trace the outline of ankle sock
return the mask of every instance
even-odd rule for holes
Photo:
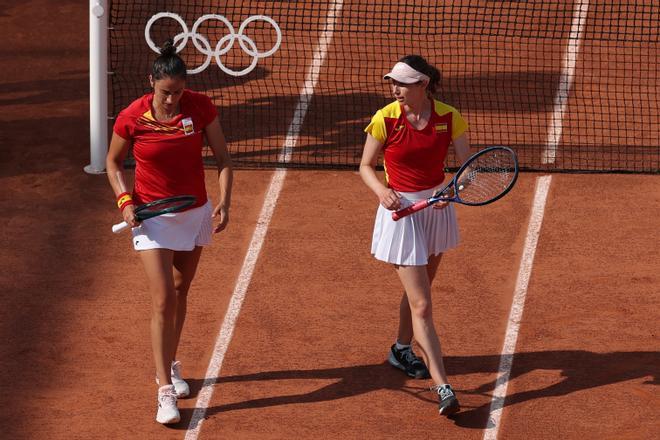
[[[395,343],[395,347],[397,350],[401,350],[406,349],[411,347],[411,344],[403,345],[405,344],[400,344],[397,339],[397,341]]]

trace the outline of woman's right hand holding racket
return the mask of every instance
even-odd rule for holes
[[[136,227],[140,225],[140,222],[137,218],[135,212],[135,206],[133,205],[128,205],[123,209],[122,214],[123,217],[125,222],[132,228],[132,227]]]
[[[384,207],[389,210],[397,210],[401,208],[401,195],[397,192],[390,188],[384,187],[383,186],[383,190],[378,193],[379,203]]]

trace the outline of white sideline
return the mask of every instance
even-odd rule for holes
[[[531,275],[534,257],[542,223],[547,196],[551,181],[551,176],[542,176],[537,179],[534,199],[525,243],[518,274],[511,308],[498,370],[498,377],[496,381],[490,408],[488,426],[484,433],[484,440],[496,440],[504,402],[506,395],[514,354],[528,286]]]
[[[185,440],[197,440],[203,421],[213,394],[213,387],[220,372],[224,358],[228,349],[239,314],[271,219],[286,176],[286,169],[277,169],[272,178],[251,241],[215,345],[202,387],[199,393],[194,411],[186,432]],[[339,18],[344,1],[335,1],[328,14],[325,27],[321,35],[316,49],[303,87],[300,93],[300,99],[297,105],[279,158],[286,163],[290,160],[293,149],[296,144],[319,77],[321,67],[326,57],[328,47],[331,41],[336,21]]]
[[[547,197],[551,181],[551,176],[541,176],[537,180],[533,206],[511,308],[498,370],[498,377],[496,381],[489,412],[488,425],[484,432],[483,440],[496,440],[497,438],[515,351],[519,328],[522,317],[528,285],[541,226]],[[556,157],[556,150],[562,135],[563,121],[574,76],[576,64],[587,16],[589,4],[588,0],[576,0],[571,28],[567,45],[563,60],[563,65],[558,87],[554,102],[553,112],[548,132],[546,147],[542,154],[541,160],[542,164],[554,164]]]
[[[573,19],[565,54],[563,60],[563,66],[559,81],[558,88],[555,96],[553,110],[546,147],[541,158],[542,164],[551,164],[555,163],[557,147],[561,138],[563,127],[563,119],[568,101],[569,94],[573,81],[577,59],[581,43],[589,6],[588,0],[577,0],[574,11]]]

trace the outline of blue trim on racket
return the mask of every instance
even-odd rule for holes
[[[449,184],[426,199],[417,202],[412,205],[392,213],[392,217],[395,221],[421,210],[440,201],[458,203],[473,206],[479,206],[491,203],[499,199],[508,193],[516,182],[519,171],[517,156],[513,150],[507,147],[499,146],[493,146],[480,151],[469,158],[459,169]]]

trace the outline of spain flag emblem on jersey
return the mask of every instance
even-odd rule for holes
[[[184,133],[186,136],[190,135],[194,133],[194,128],[192,118],[188,117],[181,120]]]

